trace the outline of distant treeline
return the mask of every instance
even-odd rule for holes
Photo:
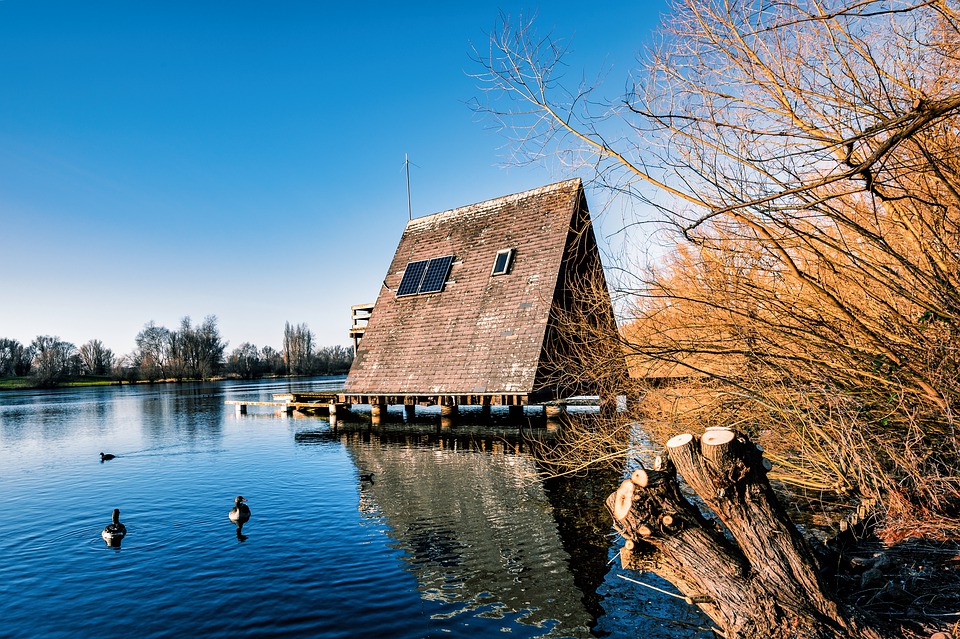
[[[94,376],[126,381],[205,379],[216,377],[235,377],[250,379],[270,375],[309,375],[342,374],[348,371],[353,359],[352,349],[342,346],[317,347],[312,333],[306,324],[285,324],[282,351],[266,346],[261,348],[245,342],[226,355],[228,343],[223,340],[217,326],[217,318],[211,315],[194,327],[189,317],[184,317],[177,329],[172,330],[149,321],[136,337],[134,351],[126,355],[117,356],[99,340],[92,340],[79,347],[54,336],[38,336],[27,346],[14,339],[0,338],[0,377],[29,377],[34,386],[51,387],[77,377]]]

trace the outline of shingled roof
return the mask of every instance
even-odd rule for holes
[[[411,220],[404,231],[359,346],[343,392],[361,403],[365,395],[434,401],[453,396],[484,397],[513,397],[509,403],[554,399],[565,391],[551,385],[549,371],[551,330],[556,304],[569,304],[570,292],[565,290],[565,269],[575,262],[578,269],[591,269],[602,277],[602,269],[581,182],[575,179]],[[439,291],[405,295],[417,287],[407,282],[397,294],[410,263],[452,255],[449,272]],[[512,249],[512,261],[506,274],[493,274],[498,253]]]

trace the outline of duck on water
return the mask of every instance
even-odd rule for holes
[[[115,454],[103,453],[105,452],[100,452],[100,460],[102,464],[104,461],[111,460],[115,458]]]
[[[107,525],[102,532],[102,537],[107,544],[118,546],[126,534],[126,527],[119,521],[120,509],[114,509],[112,515],[112,523]]]
[[[249,520],[251,513],[249,508],[246,504],[247,500],[241,496],[238,495],[235,499],[235,504],[229,515],[230,520],[237,524],[241,524]]]

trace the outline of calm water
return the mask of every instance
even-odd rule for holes
[[[706,637],[691,626],[704,624],[684,603],[619,579],[614,544],[601,502],[618,479],[541,482],[518,434],[507,428],[456,427],[442,430],[438,424],[341,425],[335,432],[324,418],[278,416],[263,407],[239,417],[225,399],[270,400],[273,393],[338,386],[343,379],[300,382],[222,383],[93,388],[0,394],[0,637],[84,637],[105,634],[145,637],[503,637]],[[115,507],[129,531],[120,548],[109,548],[99,536]],[[247,497],[253,515],[240,534],[226,516],[237,493]],[[99,451],[117,454],[117,458],[100,464]],[[374,472],[373,483],[359,479],[360,472]]]

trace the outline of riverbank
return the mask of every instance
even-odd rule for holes
[[[116,385],[121,383],[117,380],[112,378],[96,376],[82,376],[65,381],[53,387],[47,386],[45,387],[37,385],[31,377],[27,376],[20,377],[8,377],[0,378],[0,391],[5,390],[33,390],[69,387]]]

